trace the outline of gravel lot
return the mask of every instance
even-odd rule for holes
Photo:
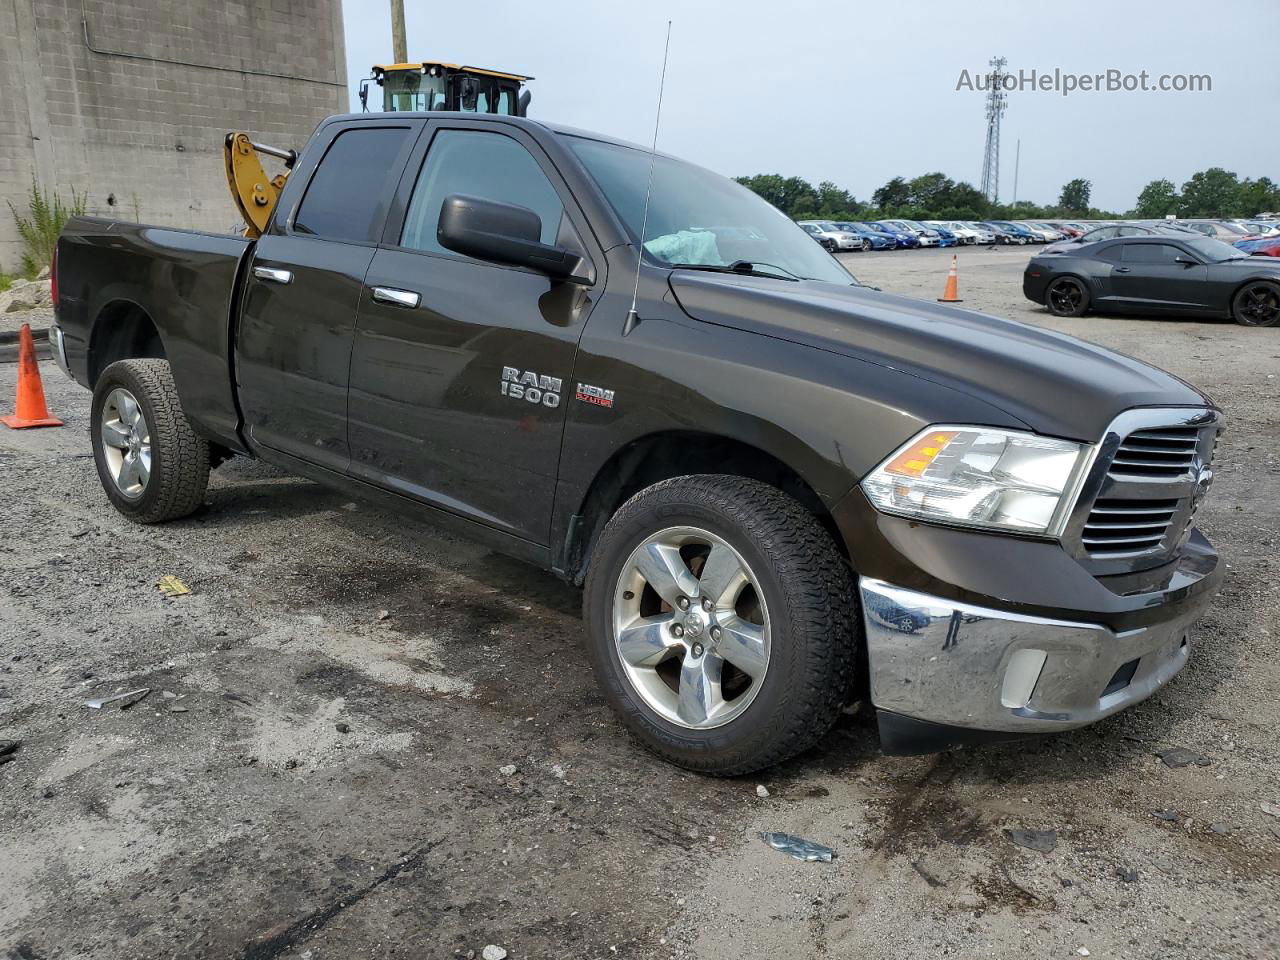
[[[651,759],[620,731],[593,686],[580,644],[579,593],[540,572],[254,463],[236,460],[214,472],[206,509],[188,520],[153,529],[130,525],[106,505],[89,456],[88,394],[42,363],[51,405],[65,429],[0,433],[0,474],[7,504],[0,519],[0,737],[23,741],[0,771],[0,955],[16,958],[260,958],[457,957],[498,944],[512,957],[992,957],[1273,958],[1280,943],[1280,820],[1262,808],[1280,802],[1277,518],[1280,513],[1280,332],[1209,323],[1090,318],[1058,322],[1020,297],[1025,251],[961,251],[960,290],[966,306],[1064,330],[1156,363],[1210,391],[1230,421],[1202,522],[1231,567],[1187,671],[1150,701],[1093,728],[1042,741],[918,758],[883,758],[866,719],[851,715],[811,754],[754,780],[704,780]],[[845,256],[859,278],[887,289],[935,299],[942,292],[950,250]],[[760,843],[760,830],[787,830],[835,847],[834,863],[798,863]],[[130,709],[87,710],[84,700],[145,686],[152,694]],[[1047,854],[1012,844],[1005,829],[1056,830],[1056,847]],[[1211,762],[1171,769],[1155,753],[1184,746]],[[0,364],[0,406],[10,409],[16,365]],[[163,575],[179,576],[192,593],[168,599],[155,586]]]

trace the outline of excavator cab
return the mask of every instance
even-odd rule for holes
[[[526,116],[531,93],[522,86],[533,77],[485,69],[435,62],[421,62],[372,67],[373,76],[362,80],[359,93],[364,111],[369,112],[370,85],[375,83],[382,88],[382,110],[386,112],[425,111],[436,110]],[[257,237],[265,230],[297,155],[294,151],[255,142],[245,132],[230,132],[224,140],[225,174],[234,203],[246,223],[245,236]],[[269,177],[262,164],[263,155],[282,160],[287,171]]]
[[[417,62],[372,67],[372,76],[361,81],[359,96],[364,110],[370,111],[369,98],[373,83],[382,88],[382,111],[387,112],[426,111],[438,110],[525,116],[532,94],[522,86],[533,77],[498,71],[438,62]]]

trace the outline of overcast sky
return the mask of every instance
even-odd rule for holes
[[[1277,70],[1273,40],[1280,35],[1280,3],[1275,0],[1073,0],[1069,3],[1035,2],[763,2],[759,0],[652,0],[642,3],[487,0],[485,4],[405,1],[410,59],[436,59],[533,74],[531,115],[647,144],[652,130],[666,19],[674,20],[659,148],[727,175],[774,172],[836,182],[863,201],[892,176],[910,177],[934,171],[979,185],[985,140],[984,93],[955,90],[964,69],[976,78],[995,54],[1007,57],[1010,71],[1093,73],[1210,74],[1212,92],[1011,92],[1002,128],[1000,199],[1013,197],[1016,140],[1022,139],[1017,198],[1051,204],[1065,182],[1077,176],[1092,180],[1095,206],[1127,211],[1146,182],[1163,176],[1179,186],[1195,171],[1220,165],[1242,176],[1280,178],[1280,124],[1275,119]],[[353,93],[371,65],[391,60],[389,0],[344,0],[348,70]]]

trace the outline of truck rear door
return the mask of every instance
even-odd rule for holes
[[[482,261],[442,248],[436,236],[443,199],[456,193],[521,206],[540,215],[543,241],[573,248],[602,272],[603,258],[566,184],[535,140],[517,125],[461,119],[432,121],[406,170],[366,280],[352,355],[350,393],[351,475],[535,543],[547,543],[566,407],[574,398],[573,370],[578,341],[604,275],[598,273],[595,286],[555,281],[533,270]]]
[[[350,358],[361,292],[394,189],[423,124],[421,120],[396,120],[386,122],[348,121],[323,126],[288,181],[270,228],[257,242],[247,279],[237,331],[237,380],[246,429],[250,442],[344,473],[350,460],[346,421]]]

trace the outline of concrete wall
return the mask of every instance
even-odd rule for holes
[[[245,130],[264,142],[299,148],[322,117],[348,111],[341,0],[3,0],[0,13],[0,271],[17,272],[21,252],[7,200],[25,215],[32,178],[68,197],[72,188],[87,195],[89,213],[145,222],[224,231],[238,223],[222,173],[222,140],[228,130]]]

